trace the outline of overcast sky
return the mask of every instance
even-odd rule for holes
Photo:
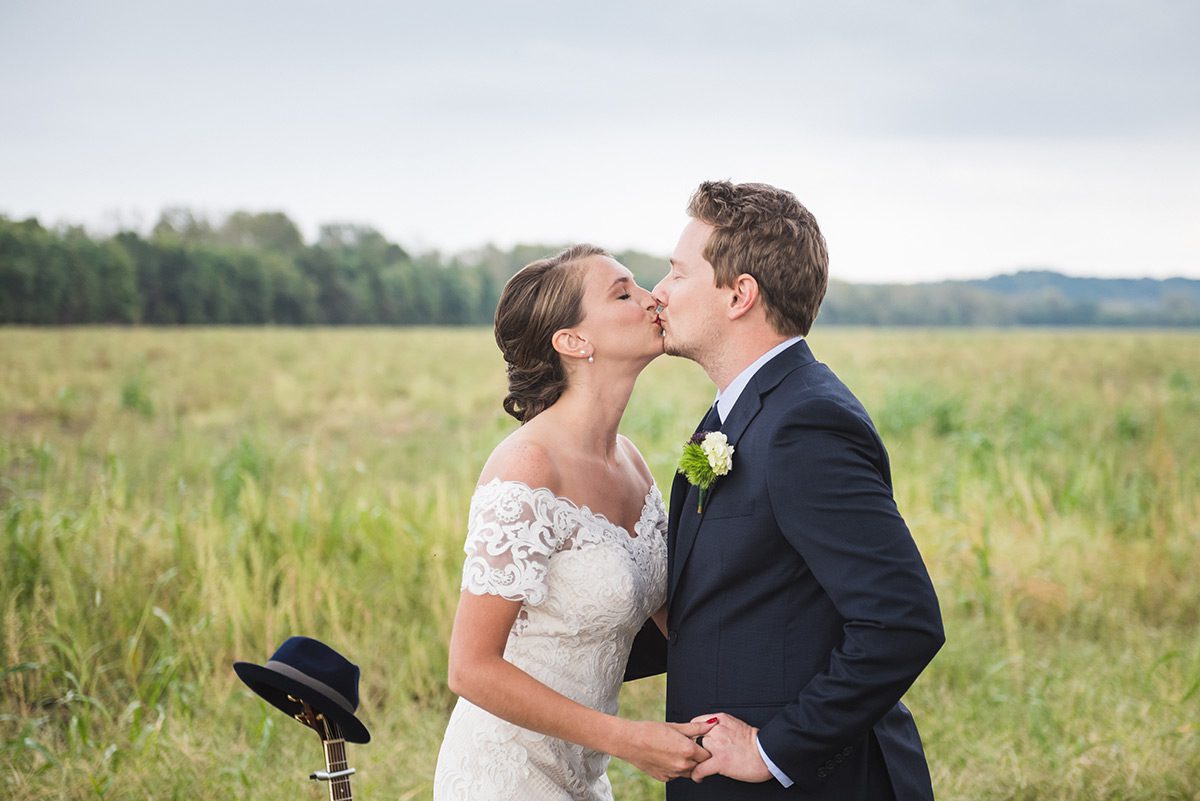
[[[216,216],[237,209],[286,211],[311,237],[323,221],[370,224],[410,249],[458,250],[486,243],[591,241],[611,249],[633,247],[667,255],[685,222],[686,199],[701,179],[763,180],[790,189],[814,212],[829,242],[833,277],[856,281],[905,281],[978,276],[1042,266],[1082,276],[1200,276],[1200,2],[1117,2],[612,2],[225,2],[0,0],[0,214],[111,229],[118,224],[148,228],[165,205],[185,205]]]

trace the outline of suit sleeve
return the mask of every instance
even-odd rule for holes
[[[893,500],[883,448],[869,423],[844,406],[822,398],[792,409],[778,431],[769,455],[768,494],[776,521],[788,543],[797,551],[842,618],[844,637],[832,652],[827,670],[813,677],[794,700],[759,730],[759,742],[772,761],[802,788],[819,786],[818,769],[833,755],[860,739],[903,695],[945,641],[937,599],[920,554]]]

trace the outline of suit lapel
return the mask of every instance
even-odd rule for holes
[[[671,490],[668,523],[668,572],[672,577],[676,557],[678,532],[683,509],[687,502],[687,497],[690,486],[682,474],[676,473]],[[673,587],[675,582],[671,581],[668,588]]]
[[[695,490],[677,470],[672,485],[668,521],[668,576],[673,576],[676,561],[678,533],[683,512]],[[721,422],[714,403],[695,429],[694,434],[704,430],[716,430]],[[668,600],[670,591],[675,582],[670,579],[668,587]]]
[[[738,399],[721,429],[735,450],[733,471],[737,469],[737,444],[762,407],[762,398],[773,389],[789,374],[801,366],[815,361],[806,343],[802,340],[768,361],[755,374]],[[690,485],[682,475],[677,474],[672,486],[671,505],[669,520],[669,572],[668,599],[672,598],[705,516],[695,508],[699,491]],[[705,507],[710,506],[715,493],[720,490],[722,479],[718,479],[706,495]]]
[[[669,555],[674,551],[674,558],[669,565],[671,571],[668,598],[678,581],[696,538],[706,510],[711,506],[715,494],[719,492],[724,479],[719,477],[707,492],[703,509],[698,510],[699,490],[677,474],[672,491],[672,514],[677,532],[673,547],[669,546]],[[752,381],[739,398],[725,423],[720,428],[735,449],[734,470],[737,463],[736,444],[761,407],[761,398]],[[675,505],[678,495],[682,495],[683,507],[675,513]],[[681,482],[683,486],[681,493],[675,492]]]

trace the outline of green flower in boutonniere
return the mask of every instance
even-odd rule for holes
[[[702,513],[705,497],[718,477],[726,475],[731,471],[734,448],[729,445],[726,435],[719,431],[705,432],[700,430],[685,444],[678,466],[678,472],[684,476],[688,482],[699,489],[699,500],[697,514]]]

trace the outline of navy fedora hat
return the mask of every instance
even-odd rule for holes
[[[233,667],[239,678],[264,699],[291,717],[303,711],[302,701],[338,725],[345,740],[356,743],[367,743],[371,739],[368,730],[355,715],[359,703],[358,688],[360,669],[326,644],[309,637],[293,636],[280,645],[267,663],[262,666],[247,662],[235,662]]]

